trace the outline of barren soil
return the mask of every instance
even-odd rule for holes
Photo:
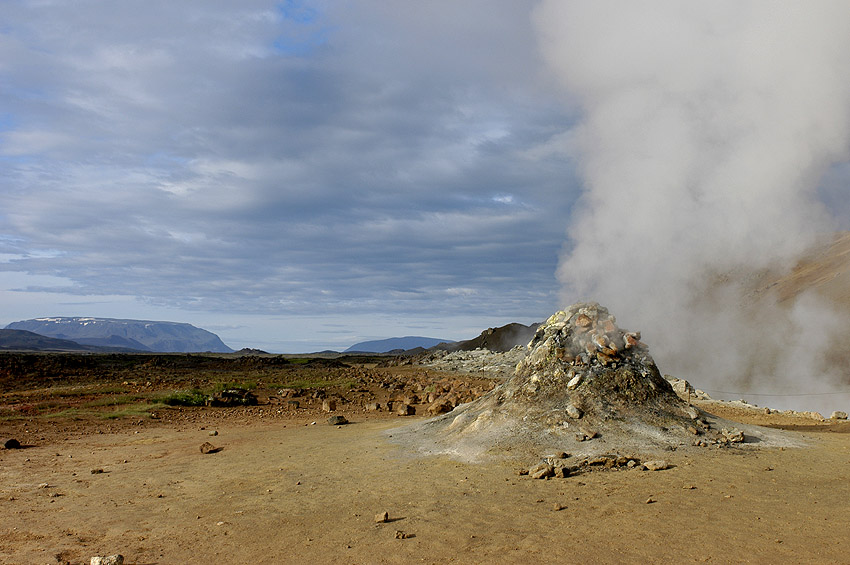
[[[804,448],[760,448],[750,445],[670,451],[665,457],[673,467],[663,471],[618,470],[600,471],[562,479],[534,480],[517,474],[522,461],[459,462],[444,456],[419,457],[392,439],[393,430],[423,416],[398,417],[348,406],[343,412],[352,424],[332,427],[318,408],[283,413],[263,399],[260,407],[162,409],[158,419],[133,417],[105,420],[96,417],[7,419],[0,422],[0,438],[17,437],[25,448],[0,451],[0,563],[88,563],[91,556],[122,553],[130,564],[210,563],[529,563],[702,562],[725,563],[850,563],[850,424],[744,410],[713,402],[699,407],[729,420],[785,428]],[[219,450],[203,455],[198,447],[209,440]],[[390,521],[376,524],[375,515],[387,511]],[[410,372],[393,368],[402,378]]]

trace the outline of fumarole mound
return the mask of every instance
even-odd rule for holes
[[[469,460],[483,454],[515,455],[550,448],[590,454],[625,448],[643,450],[690,444],[705,424],[697,410],[678,397],[666,379],[662,377],[639,333],[620,329],[607,309],[595,303],[579,303],[555,314],[539,327],[527,348],[527,354],[508,381],[476,401],[462,406],[449,413],[414,427],[403,433],[424,451],[450,453]]]

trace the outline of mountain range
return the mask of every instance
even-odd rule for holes
[[[99,349],[107,351],[124,350],[151,352],[213,352],[228,353],[233,351],[215,334],[187,323],[84,317],[49,317],[13,322],[6,327],[7,330],[23,330],[51,338],[71,341],[83,346],[88,346],[90,351]]]
[[[407,336],[360,342],[343,351],[347,353],[355,352],[378,353],[384,353],[397,350],[408,350],[419,348],[427,349],[442,343],[450,343],[453,341],[443,339],[415,336]]]

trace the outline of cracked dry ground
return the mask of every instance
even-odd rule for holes
[[[668,453],[671,469],[654,472],[633,470],[603,471],[563,479],[535,480],[517,475],[518,461],[461,463],[445,457],[417,457],[391,441],[392,430],[422,416],[402,417],[350,407],[341,411],[352,424],[332,427],[318,406],[294,412],[280,411],[262,396],[260,407],[162,409],[158,419],[131,417],[105,420],[92,416],[0,420],[0,437],[17,437],[26,448],[0,451],[0,563],[88,563],[91,556],[122,553],[128,563],[179,563],[210,559],[223,563],[474,563],[546,561],[564,563],[643,561],[737,563],[849,561],[850,423],[826,423],[710,405],[726,419],[785,428],[808,445],[799,448],[773,449],[734,448]],[[402,380],[417,374],[408,367],[383,369]],[[198,447],[208,440],[220,450],[203,455]],[[363,397],[389,394],[379,386]],[[389,521],[377,523],[374,516],[387,511]]]

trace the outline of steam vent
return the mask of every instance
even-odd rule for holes
[[[678,397],[666,379],[662,377],[639,333],[620,329],[607,309],[595,303],[578,303],[553,315],[539,327],[527,348],[527,355],[517,366],[512,378],[483,397],[408,431],[424,451],[449,453],[472,460],[480,455],[518,455],[550,448],[588,455],[622,449],[641,450],[691,444],[697,428],[701,426],[700,413]]]

